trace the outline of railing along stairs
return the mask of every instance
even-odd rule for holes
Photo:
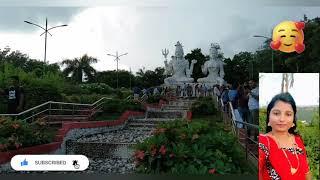
[[[258,164],[258,142],[250,137],[249,138],[247,132],[250,131],[259,131],[259,126],[254,124],[249,123],[237,120],[235,114],[231,101],[226,104],[224,104],[221,98],[216,97],[216,101],[218,105],[218,108],[222,114],[223,120],[225,124],[229,124],[231,126],[233,134],[237,137],[239,142],[241,145],[245,150],[246,155],[246,159],[251,161],[252,162],[256,165]]]
[[[106,101],[112,99],[104,97],[91,104],[70,103],[62,102],[49,101],[24,111],[17,114],[0,114],[0,116],[6,117],[10,117],[14,119],[17,119],[31,123],[32,122],[39,119],[48,121],[49,123],[57,120],[64,121],[86,120],[90,120],[95,114],[102,111],[103,105]]]

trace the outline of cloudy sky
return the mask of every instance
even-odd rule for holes
[[[120,54],[128,52],[128,55],[122,57],[119,63],[119,68],[129,70],[130,67],[134,72],[143,67],[152,70],[156,67],[163,66],[164,58],[160,50],[166,48],[170,50],[169,57],[173,55],[175,42],[180,41],[183,45],[186,54],[195,48],[201,48],[203,53],[208,54],[210,43],[215,42],[219,43],[225,56],[232,58],[234,54],[244,51],[256,51],[262,44],[264,39],[251,37],[255,35],[270,36],[273,27],[284,20],[301,20],[305,13],[309,18],[320,17],[320,1],[312,0],[305,2],[284,0],[280,3],[273,0],[264,1],[236,0],[204,0],[200,1],[192,0],[188,1],[180,0],[141,0],[133,1],[125,0],[111,1],[94,0],[90,1],[82,0],[63,1],[59,0],[52,1],[46,0],[31,0],[27,2],[20,0],[1,0],[0,7],[0,50],[8,46],[14,50],[19,50],[33,58],[43,60],[44,52],[44,36],[39,36],[44,30],[23,22],[25,20],[44,26],[46,16],[48,20],[48,28],[63,24],[68,24],[68,26],[54,29],[49,32],[54,36],[48,36],[47,59],[50,63],[60,62],[64,59],[79,57],[86,53],[91,56],[95,57],[100,61],[94,66],[98,71],[116,69],[116,63],[113,57],[107,56],[108,53],[115,54],[117,50]]]
[[[297,106],[308,106],[313,105],[319,106],[319,73],[294,73],[294,80],[293,87],[288,90],[291,94],[295,100]],[[260,107],[265,107],[271,100],[275,95],[281,92],[282,73],[260,73],[259,86],[259,103]]]

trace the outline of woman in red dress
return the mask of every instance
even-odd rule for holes
[[[302,138],[295,131],[297,126],[296,117],[296,106],[293,97],[288,93],[282,93],[274,96],[267,108],[267,115],[266,124],[267,122],[266,134],[259,134],[259,180],[311,180],[311,174],[309,169],[305,147]]]

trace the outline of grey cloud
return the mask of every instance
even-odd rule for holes
[[[68,24],[72,19],[72,17],[82,11],[85,8],[75,7],[0,7],[0,32],[27,32],[34,31],[36,27],[24,23],[25,20],[38,24],[44,27],[45,25],[45,18],[48,17],[48,27],[52,26],[58,23]]]

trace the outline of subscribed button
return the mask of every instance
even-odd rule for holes
[[[89,161],[87,157],[83,155],[15,155],[11,160],[11,166],[14,170],[19,171],[82,171],[88,168],[89,164]]]

